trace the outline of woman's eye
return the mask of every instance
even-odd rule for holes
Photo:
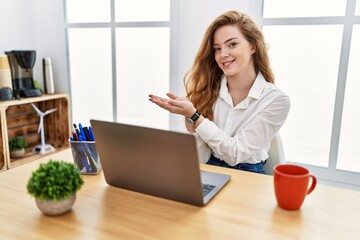
[[[237,43],[230,43],[229,46],[231,48],[238,46],[237,45]]]
[[[221,50],[220,48],[214,48],[214,51],[217,52]]]

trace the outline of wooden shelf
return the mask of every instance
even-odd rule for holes
[[[54,94],[50,95],[44,95],[39,97],[25,98],[18,100],[13,100],[0,102],[1,123],[0,156],[0,172],[41,158],[45,156],[32,152],[33,147],[37,145],[41,142],[38,132],[39,123],[40,119],[36,112],[31,105],[31,103],[35,104],[42,112],[53,108],[57,108],[57,111],[45,116],[44,120],[45,142],[52,145],[59,151],[69,147],[68,139],[71,133],[69,103],[69,96],[66,94]],[[10,157],[8,144],[8,140],[15,136],[17,136],[25,138],[29,145],[26,149],[26,153],[24,157],[14,159]]]

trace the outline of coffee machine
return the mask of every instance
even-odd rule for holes
[[[36,51],[30,50],[14,50],[9,52],[4,52],[8,57],[10,65],[11,71],[12,80],[13,94],[15,98],[26,97],[33,97],[42,95],[41,91],[35,87],[33,77],[33,67],[35,63],[36,59]]]

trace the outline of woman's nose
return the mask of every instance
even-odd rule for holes
[[[230,56],[228,55],[230,55],[228,50],[226,49],[222,49],[221,52],[221,57],[225,58],[228,57]]]

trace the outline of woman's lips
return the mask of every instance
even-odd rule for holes
[[[230,60],[232,61],[227,61],[222,63],[223,66],[226,67],[228,66],[236,60]]]

